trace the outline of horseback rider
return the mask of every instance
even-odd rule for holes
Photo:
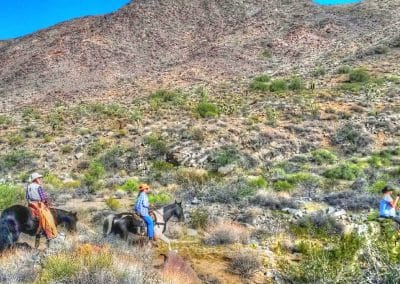
[[[150,192],[150,188],[148,184],[141,184],[139,187],[139,192],[137,200],[135,204],[135,211],[145,222],[147,226],[147,235],[150,241],[151,240],[155,240],[154,233],[154,224],[153,220],[150,215],[150,207],[149,203],[148,194]]]
[[[26,198],[28,202],[28,207],[32,210],[32,214],[36,216],[39,222],[39,226],[43,231],[47,239],[48,243],[52,239],[56,238],[58,234],[56,227],[54,218],[50,211],[49,204],[48,196],[43,188],[42,175],[34,172],[31,176],[31,182],[28,186],[26,192]]]

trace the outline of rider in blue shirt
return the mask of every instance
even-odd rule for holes
[[[383,194],[382,198],[380,201],[379,211],[379,215],[380,217],[393,219],[395,221],[400,224],[400,217],[397,216],[396,213],[397,204],[399,200],[399,196],[397,196],[394,201],[391,195],[392,195],[393,191],[390,187],[386,186],[382,189],[382,194]]]
[[[139,187],[139,191],[140,191],[135,205],[135,209],[136,213],[140,215],[146,223],[147,227],[147,234],[150,240],[154,240],[154,224],[153,220],[149,214],[150,207],[149,203],[148,194],[150,190],[149,186],[146,184],[141,184]]]

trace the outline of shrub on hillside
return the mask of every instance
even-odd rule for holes
[[[362,170],[362,166],[361,168],[358,164],[352,163],[343,163],[343,164],[328,170],[323,173],[326,178],[335,179],[350,180],[354,180],[361,174]]]
[[[283,92],[287,90],[288,88],[288,84],[286,80],[282,79],[277,79],[272,81],[271,82],[269,88],[270,91],[273,92]]]
[[[14,150],[11,150],[8,154],[2,155],[0,157],[0,169],[22,169],[28,167],[32,164],[32,160],[37,157],[36,156],[36,155],[30,152],[23,149],[18,149]]]
[[[199,185],[203,184],[207,181],[209,180],[209,175],[207,171],[203,169],[191,168],[179,168],[177,172],[177,178],[178,182],[184,185],[191,184]]]
[[[314,213],[316,214],[309,215],[302,218],[297,221],[292,228],[295,233],[298,234],[307,236],[311,235],[315,237],[325,237],[335,235],[342,235],[344,228],[342,224],[337,222],[333,217],[324,214],[318,213]]]
[[[149,202],[154,205],[157,206],[161,206],[166,205],[172,202],[172,197],[169,193],[165,192],[161,192],[156,194],[151,194],[149,197]]]
[[[206,229],[209,224],[209,213],[207,209],[205,208],[197,208],[191,212],[190,215],[190,225],[195,229]]]
[[[211,102],[207,101],[203,101],[199,103],[196,108],[196,112],[203,118],[211,118],[219,116],[220,112],[220,111],[219,107],[215,104]]]
[[[251,83],[250,84],[250,89],[254,91],[260,91],[264,92],[269,90],[269,85],[270,77],[267,75],[262,75],[255,77]]]
[[[355,211],[364,210],[368,210],[375,207],[379,204],[379,196],[368,193],[363,192],[351,191],[344,191],[336,193],[332,193],[324,197],[323,201],[332,206],[338,207],[347,210]]]
[[[299,77],[297,76],[293,76],[288,82],[288,89],[294,91],[300,91],[304,89],[304,84],[303,80]]]
[[[106,204],[110,209],[115,211],[116,210],[120,208],[121,206],[120,202],[117,199],[110,197],[105,201]]]
[[[346,74],[350,73],[352,68],[350,66],[346,65],[344,65],[340,66],[337,70],[337,73],[340,74]]]
[[[24,198],[24,190],[21,188],[11,184],[8,184],[0,183],[0,211],[5,209],[6,208],[16,204]]]
[[[125,168],[125,163],[122,157],[124,156],[125,150],[121,146],[117,146],[108,151],[102,156],[101,156],[99,160],[105,168],[105,169],[109,171],[116,170],[120,170]]]
[[[332,136],[331,140],[333,144],[338,146],[345,154],[362,153],[368,151],[373,142],[372,136],[366,130],[364,126],[356,123],[348,122],[337,129],[336,133]]]
[[[260,206],[273,210],[279,210],[285,208],[298,208],[299,206],[295,199],[285,195],[281,195],[271,192],[262,191],[258,191],[256,195],[251,199],[251,202]]]
[[[214,150],[214,152],[210,155],[209,159],[209,163],[212,170],[218,170],[218,168],[231,164],[239,160],[240,156],[239,152],[235,146],[225,146],[227,147],[222,147],[218,149]]]
[[[206,197],[208,201],[213,202],[217,202],[226,204],[230,204],[238,202],[246,199],[254,195],[257,189],[248,185],[248,183],[242,180],[240,180],[227,184],[218,184],[210,187],[206,193]]]
[[[104,176],[106,172],[104,167],[101,163],[97,162],[92,162],[84,175],[84,182],[86,186],[88,186],[89,190],[93,192],[101,188],[102,184],[101,185],[100,179]]]
[[[226,245],[236,243],[248,244],[250,235],[248,231],[243,227],[235,224],[229,223],[223,223],[217,225],[209,230],[206,235],[204,239],[205,244],[214,246],[217,245]]]
[[[128,179],[124,184],[118,187],[118,189],[132,193],[137,192],[139,187],[139,181],[135,179]]]
[[[333,153],[328,150],[324,149],[319,149],[311,152],[312,157],[312,161],[320,165],[325,164],[332,164],[337,160],[337,156]]]
[[[149,104],[150,102],[151,107],[155,109],[161,106],[170,106],[177,105],[181,104],[184,100],[184,98],[181,93],[181,92],[177,91],[165,90],[158,90],[150,95],[150,99]]]
[[[349,82],[352,83],[361,83],[368,82],[370,78],[368,71],[362,68],[357,68],[350,71],[349,76]]]
[[[248,278],[254,275],[254,273],[255,273],[260,270],[261,266],[261,262],[259,257],[255,252],[248,250],[242,250],[244,251],[235,252],[231,257],[229,264],[229,271],[230,271],[235,274],[240,275],[240,277],[244,278]]]
[[[148,146],[150,149],[152,155],[155,156],[162,156],[166,154],[168,150],[168,146],[166,141],[158,134],[150,134],[144,138],[144,144]]]

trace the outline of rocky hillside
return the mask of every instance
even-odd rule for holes
[[[91,98],[107,94],[139,93],[144,89],[153,89],[161,86],[180,87],[195,84],[209,84],[249,77],[264,72],[273,74],[306,73],[317,65],[336,65],[345,59],[352,59],[355,53],[393,37],[397,32],[399,1],[386,0],[382,1],[368,0],[360,4],[341,7],[319,7],[308,0],[266,1],[177,1],[162,0],[158,1],[134,1],[113,14],[99,17],[88,17],[64,23],[23,38],[0,43],[0,96],[3,110],[34,102],[53,101],[57,99]]]
[[[0,257],[0,282],[79,283],[397,283],[400,276],[400,263],[397,227],[390,221],[377,218],[378,201],[383,186],[400,187],[400,39],[396,27],[400,1],[365,1],[361,4],[338,7],[318,7],[307,1],[283,1],[135,1],[110,16],[77,19],[20,39],[0,43],[0,84],[2,107],[0,114],[0,211],[14,203],[24,203],[23,190],[32,171],[44,173],[45,186],[56,206],[79,213],[78,233],[60,240],[50,251],[11,251]],[[166,246],[159,242],[156,247],[143,250],[102,234],[102,220],[107,214],[131,210],[140,182],[149,183],[154,190],[150,203],[158,207],[178,199],[184,201],[185,223],[171,222],[166,233],[174,242],[168,263],[158,262],[159,254],[168,254]],[[25,236],[22,241],[33,244],[33,240]]]

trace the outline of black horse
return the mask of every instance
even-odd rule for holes
[[[103,225],[103,232],[104,236],[111,234],[119,235],[122,239],[127,240],[130,233],[136,235],[143,235],[145,232],[145,225],[143,220],[135,214],[127,212],[127,213],[111,214],[105,218]],[[165,236],[163,234],[166,229],[167,223],[172,217],[176,217],[180,222],[184,221],[184,215],[181,203],[175,202],[175,203],[165,206],[159,209],[153,210],[153,218],[155,222],[154,227],[155,235],[161,239],[169,244],[170,240]]]
[[[15,244],[19,237],[20,233],[24,233],[36,237],[35,242],[35,248],[39,247],[41,233],[38,229],[39,224],[38,219],[33,216],[30,209],[28,207],[20,205],[14,205],[4,210],[1,215],[0,220],[0,252],[2,246],[10,247],[10,243]],[[76,212],[69,212],[65,210],[55,208],[51,208],[50,210],[57,226],[63,226],[68,232],[76,232],[77,214]],[[13,242],[9,242],[12,238]],[[2,241],[6,245],[2,245]],[[8,237],[6,236],[8,230]]]

